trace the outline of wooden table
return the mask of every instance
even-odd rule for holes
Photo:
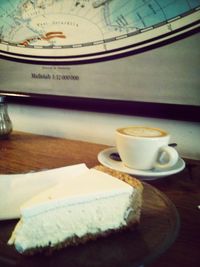
[[[84,162],[89,168],[99,164],[97,158],[98,153],[106,147],[105,145],[95,144],[87,142],[68,140],[64,139],[17,132],[13,132],[8,140],[0,140],[0,173],[5,174],[24,173],[32,171],[47,169],[65,166]],[[180,216],[181,225],[179,234],[176,240],[170,248],[149,266],[155,267],[171,267],[176,266],[186,267],[197,266],[199,261],[200,245],[200,209],[197,208],[200,203],[200,162],[188,159],[186,162],[186,168],[180,173],[158,180],[149,183],[166,194],[173,202],[177,208]]]

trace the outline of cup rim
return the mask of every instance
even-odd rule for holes
[[[117,134],[128,137],[128,138],[132,138],[145,139],[145,138],[150,139],[159,139],[163,138],[170,137],[169,131],[168,133],[167,131],[157,127],[146,126],[142,125],[129,125],[131,126],[126,126],[117,128],[116,131]],[[161,136],[137,136],[126,134],[119,131],[125,128],[147,128],[160,131],[165,134]]]

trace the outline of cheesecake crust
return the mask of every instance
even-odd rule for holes
[[[86,243],[86,242],[99,239],[101,237],[106,237],[112,234],[116,233],[135,227],[139,224],[141,211],[142,201],[142,196],[143,186],[141,182],[135,178],[127,174],[119,172],[103,166],[99,165],[94,167],[95,170],[101,171],[121,180],[129,184],[135,189],[130,197],[130,202],[129,209],[125,213],[124,218],[126,222],[126,225],[123,225],[116,229],[109,229],[103,232],[99,231],[98,233],[93,234],[89,233],[83,236],[84,237],[79,237],[75,235],[54,246],[52,246],[50,242],[49,245],[44,247],[36,247],[25,250],[22,254],[27,255],[33,255],[38,253],[42,253],[46,255],[49,255],[56,250],[71,246],[75,246]]]

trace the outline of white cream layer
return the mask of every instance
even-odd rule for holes
[[[68,238],[75,236],[81,237],[88,233],[96,233],[100,231],[104,231],[117,228],[126,224],[126,213],[130,203],[130,197],[133,193],[134,188],[126,183],[109,175],[99,171],[92,169],[84,174],[74,178],[68,178],[68,181],[52,188],[34,197],[21,208],[22,217],[10,239],[8,244],[15,244],[17,250],[20,252],[30,248],[48,246],[50,243],[52,247]]]

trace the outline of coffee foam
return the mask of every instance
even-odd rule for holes
[[[167,135],[168,134],[160,129],[147,127],[138,126],[128,127],[118,129],[118,133],[119,132],[126,135],[140,137],[162,137]]]

